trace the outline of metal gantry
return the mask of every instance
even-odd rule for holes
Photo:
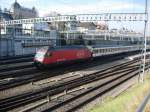
[[[13,20],[0,22],[0,23],[2,26],[9,25],[27,24],[32,24],[46,22],[65,22],[74,21],[85,22],[89,22],[106,21],[145,21],[146,19],[146,14],[144,13],[103,13],[101,14],[85,14],[69,15],[63,15],[57,16],[45,17],[35,18],[25,19]]]

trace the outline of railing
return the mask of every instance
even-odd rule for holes
[[[138,107],[136,111],[137,112],[143,112],[145,107],[148,102],[150,98],[150,91],[147,95],[146,97],[145,95],[145,97],[141,103]]]

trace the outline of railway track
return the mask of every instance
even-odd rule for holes
[[[69,112],[77,110],[79,108],[87,103],[91,101],[97,97],[102,95],[114,88],[122,83],[135,76],[138,72],[136,72],[131,75],[126,75],[129,74],[130,74],[134,71],[130,71],[128,72],[124,72],[126,73],[122,75],[114,78],[108,81],[103,84],[99,85],[95,85],[87,87],[84,87],[82,93],[79,94],[79,90],[77,94],[77,91],[75,95],[73,96],[75,97],[67,98],[62,98],[66,100],[62,100],[61,103],[58,103],[50,107],[50,105],[47,109],[41,110],[45,112],[52,111],[59,112],[60,110],[64,112]],[[73,93],[74,92],[70,93],[73,94]],[[88,89],[85,88],[90,88]]]
[[[0,60],[0,65],[10,64],[23,62],[27,62],[32,60],[33,58],[33,56],[29,56],[31,57],[26,57],[14,59],[2,60]]]
[[[31,106],[27,108],[23,109],[23,112],[32,111],[37,111],[50,112],[48,111],[54,112],[59,112],[61,111],[66,112],[70,112],[75,111],[81,107],[95,99],[100,96],[101,96],[111,90],[128,80],[136,76],[139,72],[136,68],[132,68],[130,69],[123,72],[125,73],[121,72],[115,73],[115,75],[113,75],[113,73],[108,76],[104,76],[99,79],[95,79],[97,78],[91,80],[92,82],[90,85],[89,83],[85,85],[79,86],[79,88],[72,89],[70,90],[68,89],[61,94],[57,96],[53,97],[52,98],[49,94],[49,99],[45,100],[45,102],[43,102],[43,106],[40,106],[41,104],[39,106],[41,107],[37,108],[38,106]],[[97,82],[93,82],[93,80],[98,80]]]
[[[21,56],[12,57],[4,59],[0,59],[0,66],[1,64],[0,69],[0,79],[7,78],[11,77],[11,71],[13,75],[16,70],[16,72],[20,70],[18,69],[22,69],[34,67],[33,62],[33,55],[26,55],[24,56],[21,57]]]
[[[115,76],[116,79],[118,79],[132,72],[133,72],[138,69],[137,65],[135,66],[128,66],[133,64],[138,61],[133,60],[133,61],[128,62],[116,65],[107,69],[102,70],[91,74],[85,75],[80,75],[80,77],[69,81],[68,80],[57,84],[52,85],[49,87],[43,88],[38,90],[23,94],[15,96],[1,100],[0,101],[0,110],[3,111],[7,111],[21,106],[26,105],[33,102],[46,98],[47,96],[51,96],[50,100],[51,99],[53,99],[52,96],[56,96],[58,93],[58,96],[63,93],[65,92],[63,91],[68,91],[74,89],[75,89],[86,84],[93,83],[96,81],[101,80],[105,80],[107,77],[108,79]],[[109,82],[111,81],[107,82],[108,83],[111,83]],[[103,84],[104,86],[106,83]],[[46,108],[45,110],[47,110]],[[116,78],[117,77],[119,78]]]
[[[36,54],[28,54],[24,55],[20,55],[7,57],[2,57],[1,56],[0,61],[8,60],[11,60],[21,58],[28,57],[32,57]]]
[[[50,70],[46,71],[42,71],[42,72],[36,69],[34,68],[36,67],[27,68],[16,70],[11,71],[3,72],[0,73],[0,79],[5,79],[6,77],[6,80],[0,82],[3,82],[1,83],[0,84],[0,89],[1,91],[5,89],[7,89],[21,85],[33,82],[44,79],[49,77],[53,77],[49,74],[53,74],[53,76],[58,76],[56,75],[64,74],[70,72],[76,71],[87,68],[99,65],[99,64],[103,64],[108,62],[112,62],[116,60],[122,59],[124,56],[109,57],[108,55],[108,59],[107,61],[105,60],[104,62],[103,58],[98,58],[91,62],[92,61],[81,63],[80,62],[78,66],[77,64],[66,67],[63,66],[58,68],[54,68],[49,71]]]
[[[22,76],[29,75],[34,73],[41,72],[35,68],[37,67],[33,67],[35,66],[31,64],[29,65],[27,65],[27,67],[24,66],[26,66],[26,63],[25,65],[21,66],[20,65],[19,69],[12,70],[1,72],[0,73],[0,79],[13,78]],[[25,67],[24,69],[23,67],[24,67]]]
[[[0,68],[0,74],[3,74],[1,73],[4,72],[9,72],[15,70],[23,69],[28,68],[34,67],[33,62],[31,61],[27,62],[16,63],[18,64],[14,63],[16,64],[12,63],[14,64],[9,64],[1,65]],[[4,74],[5,74],[6,73],[4,73]],[[3,75],[1,75],[0,75],[1,76]],[[5,78],[5,77],[4,76],[4,78]],[[0,78],[1,78],[1,77],[0,77]]]

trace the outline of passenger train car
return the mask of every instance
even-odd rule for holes
[[[99,56],[115,54],[120,53],[136,51],[140,50],[140,47],[138,46],[125,46],[105,47],[98,47],[80,46],[65,46],[61,47],[46,47],[42,48],[39,50],[37,52],[34,59],[34,63],[37,68],[41,68],[47,66],[52,66],[57,65],[63,63],[63,64],[66,63],[81,60],[86,60],[92,58],[94,58]]]

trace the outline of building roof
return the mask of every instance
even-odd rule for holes
[[[22,6],[16,1],[10,6],[14,9],[18,8],[19,9],[28,11],[37,13],[36,10],[37,9],[33,6],[30,10],[30,8],[26,8]]]
[[[92,22],[79,22],[78,24],[77,22],[77,27],[86,27],[84,28],[92,27],[96,27],[96,25]]]
[[[12,4],[12,7],[16,8],[20,8],[21,7],[19,3],[16,1]]]
[[[13,20],[13,18],[11,14],[4,12],[0,12],[0,16],[3,20],[8,21],[9,20]]]

